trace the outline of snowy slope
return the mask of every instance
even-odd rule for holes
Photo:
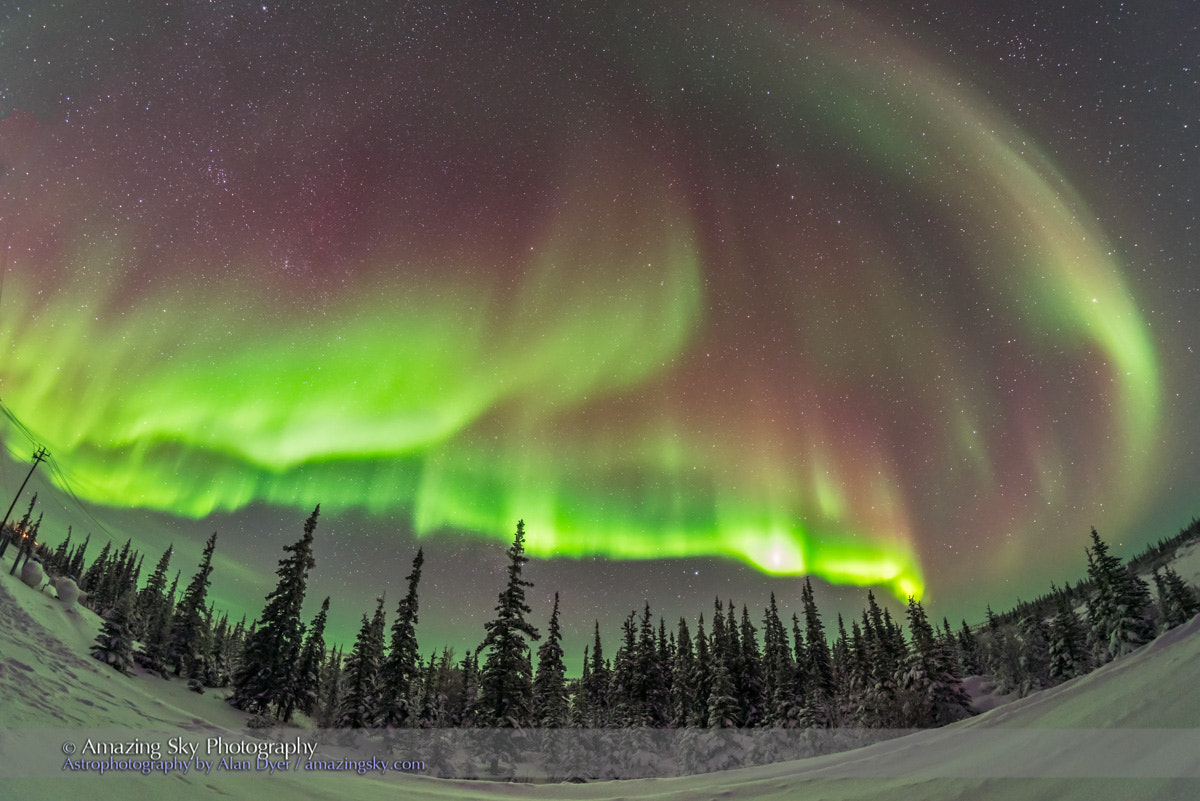
[[[1200,618],[1094,673],[946,728],[922,732],[843,754],[702,776],[579,784],[531,785],[444,780],[397,772],[370,775],[232,771],[138,774],[64,772],[62,743],[94,740],[202,740],[211,727],[227,730],[230,741],[245,738],[237,731],[246,717],[221,702],[220,693],[192,694],[178,681],[167,682],[153,676],[125,677],[86,655],[100,621],[87,610],[66,611],[50,594],[39,594],[8,576],[5,568],[0,577],[0,798],[55,799],[77,795],[90,799],[127,799],[135,794],[162,793],[173,801],[217,794],[232,799],[410,799],[690,799],[992,799],[1200,799]],[[302,740],[311,740],[311,732],[295,731]]]

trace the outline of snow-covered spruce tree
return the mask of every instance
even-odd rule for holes
[[[632,610],[622,624],[622,642],[613,660],[610,694],[611,721],[615,726],[626,727],[644,724],[636,698],[637,668],[635,660],[636,647],[635,622],[636,613]]]
[[[297,710],[311,717],[317,707],[321,686],[321,669],[326,657],[325,651],[324,632],[326,625],[330,599],[326,597],[308,629],[308,633],[303,645],[290,691],[280,700],[280,719],[285,720],[289,719],[293,711]]]
[[[1168,564],[1160,571],[1156,570],[1153,575],[1159,602],[1163,630],[1169,629],[1187,622],[1200,611],[1200,604],[1194,592]]]
[[[319,503],[306,522],[301,539],[292,545],[284,546],[285,557],[280,560],[276,573],[279,578],[275,589],[266,596],[266,604],[254,630],[247,640],[241,663],[233,682],[234,690],[228,702],[237,708],[259,716],[273,711],[285,723],[296,706],[295,672],[302,644],[303,625],[300,617],[305,596],[308,572],[316,565],[312,553],[312,541],[320,509]]]
[[[671,726],[677,728],[688,726],[689,714],[694,704],[696,673],[695,659],[691,636],[685,620],[681,615],[679,622],[672,670],[673,678],[670,692]]]
[[[66,572],[66,574],[74,579],[77,585],[82,586],[82,580],[86,553],[90,540],[90,532],[85,535],[85,541],[72,552]]]
[[[89,594],[88,606],[94,610],[93,599],[108,566],[111,549],[111,542],[106,542],[97,557],[83,574],[80,585],[81,590]]]
[[[644,601],[644,609],[639,628],[639,634],[635,654],[635,676],[634,691],[637,707],[640,711],[641,725],[660,727],[666,723],[669,691],[668,665],[663,664],[662,655],[665,645],[661,648],[656,640],[648,601]]]
[[[874,597],[873,592],[868,590],[868,608],[863,617],[864,631],[871,674],[868,684],[860,699],[860,705],[856,711],[862,725],[875,728],[897,728],[904,725],[904,714],[901,708],[897,678],[906,656],[903,640],[898,638],[889,614],[879,606]]]
[[[319,704],[314,711],[315,720],[321,727],[331,728],[336,725],[338,711],[341,703],[342,685],[342,653],[339,645],[330,655],[321,672]]]
[[[900,687],[905,726],[936,727],[970,716],[970,699],[963,688],[954,656],[937,636],[928,621],[922,605],[911,596],[907,605],[912,645],[901,674]]]
[[[693,706],[689,714],[687,723],[688,727],[706,727],[708,723],[708,700],[711,693],[712,679],[712,658],[709,647],[709,640],[705,633],[703,614],[698,619],[697,633],[695,641],[696,658],[695,663],[695,679],[693,687]]]
[[[956,637],[957,651],[960,666],[964,676],[976,676],[981,674],[982,670],[979,661],[979,650],[977,640],[964,618],[961,627]]]
[[[47,572],[56,575],[64,575],[69,567],[69,552],[72,535],[72,526],[69,525],[66,539],[56,548],[52,558],[45,563]]]
[[[1110,554],[1107,546],[1093,527],[1091,531],[1092,548],[1088,549],[1088,574],[1093,586],[1093,592],[1089,602],[1090,644],[1095,664],[1104,664],[1135,649],[1153,638],[1153,628],[1148,586],[1123,565],[1119,558]]]
[[[156,623],[162,608],[166,603],[166,576],[173,549],[173,544],[165,550],[145,586],[137,593],[134,609],[135,633],[144,641],[151,626]]]
[[[412,570],[407,577],[408,586],[407,593],[398,606],[395,620],[391,628],[390,648],[381,669],[380,679],[381,693],[380,726],[398,728],[411,725],[415,722],[412,708],[414,685],[420,670],[417,638],[415,631],[419,611],[418,589],[424,557],[420,548],[412,563]]]
[[[764,611],[763,624],[763,691],[766,704],[765,725],[774,726],[782,725],[786,717],[785,707],[791,669],[791,662],[786,633],[779,615],[776,598],[772,591],[768,609]]]
[[[756,631],[751,622],[747,607],[743,605],[740,629],[741,633],[740,643],[741,647],[740,681],[736,682],[739,690],[743,712],[743,726],[761,726],[767,713],[764,689],[762,657],[757,644]]]
[[[136,593],[136,584],[131,583],[132,563],[136,556],[136,552],[131,552],[131,540],[127,539],[120,552],[111,560],[99,581],[99,585],[95,593],[96,609],[105,610],[114,603],[127,591],[132,591]]]
[[[1049,676],[1052,682],[1059,683],[1084,674],[1090,669],[1090,660],[1086,646],[1087,636],[1077,615],[1071,607],[1065,595],[1061,594],[1058,597],[1058,612],[1051,621],[1049,628],[1048,652],[1049,656]]]
[[[211,648],[209,629],[206,620],[207,591],[212,570],[212,559],[217,533],[213,532],[206,543],[198,570],[189,583],[180,601],[175,608],[167,650],[167,661],[176,676],[182,676],[189,679],[201,679],[204,669],[204,663]]]
[[[561,728],[567,724],[567,698],[559,616],[559,596],[556,592],[546,640],[538,647],[538,661],[533,686],[533,699],[534,721],[537,726],[549,728]]]
[[[526,640],[539,640],[538,630],[524,618],[532,610],[525,602],[525,589],[534,585],[521,577],[523,566],[528,560],[524,552],[524,521],[518,521],[513,544],[508,550],[509,561],[507,586],[500,594],[496,609],[497,617],[485,624],[486,636],[479,650],[488,652],[480,675],[480,712],[486,724],[501,727],[519,727],[527,724],[531,714],[532,680],[530,673],[530,647]]]
[[[452,717],[457,719],[458,725],[464,727],[473,727],[480,725],[482,717],[479,706],[479,680],[478,651],[473,650],[466,653],[460,663],[461,692],[461,703],[458,708],[451,711]]]
[[[379,597],[374,617],[369,620],[364,613],[361,627],[351,654],[346,660],[343,672],[344,684],[336,725],[340,728],[370,728],[376,726],[379,700],[379,673],[384,659],[384,625],[383,598]]]
[[[835,717],[835,686],[829,647],[816,605],[810,579],[806,577],[801,593],[805,622],[805,651],[804,655],[807,678],[806,699],[817,725],[824,727],[831,725]]]
[[[740,706],[736,697],[733,682],[725,665],[721,660],[717,659],[712,677],[711,688],[708,699],[708,715],[707,726],[711,728],[733,728],[738,726],[741,712]]]
[[[722,603],[716,598],[710,641],[710,680],[709,691],[706,697],[707,707],[707,727],[740,727],[742,719],[742,710],[734,678],[740,658],[734,625],[722,615]],[[718,686],[718,681],[727,682],[728,686]],[[714,715],[714,704],[718,706]]]
[[[1017,632],[1020,654],[1019,660],[1022,668],[1022,680],[1021,695],[1023,696],[1051,685],[1049,643],[1050,635],[1047,623],[1035,612],[1019,621]]]
[[[91,652],[93,657],[104,662],[122,673],[128,673],[133,661],[133,634],[131,626],[132,610],[132,593],[124,593],[111,607]]]
[[[583,689],[586,695],[586,705],[588,712],[587,725],[594,728],[599,728],[609,724],[609,675],[604,656],[598,620],[594,624],[594,636],[590,658],[588,680],[584,682]]]

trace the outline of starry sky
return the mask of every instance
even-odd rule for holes
[[[864,3],[780,2],[142,3],[69,0],[6,3],[0,17],[0,428],[4,497],[15,491],[37,446],[54,455],[34,478],[52,544],[72,529],[143,548],[150,563],[172,542],[186,581],[211,530],[219,531],[212,597],[235,613],[258,613],[278,560],[320,502],[310,606],[331,594],[333,638],[348,641],[380,593],[393,611],[418,546],[426,550],[420,634],[424,648],[476,646],[500,589],[516,519],[525,519],[534,621],[543,624],[559,591],[569,656],[581,651],[596,618],[615,643],[617,621],[646,601],[669,620],[711,611],[714,595],[748,605],[757,621],[772,591],[786,612],[798,608],[801,575],[814,576],[826,616],[861,609],[868,586],[894,604],[915,592],[936,616],[974,619],[1082,575],[1088,526],[1095,525],[1124,553],[1175,531],[1200,510],[1198,195],[1200,191],[1200,33],[1189,3]]]

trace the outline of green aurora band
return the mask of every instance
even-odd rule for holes
[[[645,17],[616,54],[650,109],[639,112],[672,133],[564,139],[547,170],[554,179],[516,224],[521,248],[413,239],[401,207],[381,209],[366,223],[372,246],[354,249],[354,268],[296,281],[272,242],[309,236],[301,221],[271,239],[263,222],[214,254],[161,233],[179,222],[178,209],[141,200],[121,182],[121,157],[61,135],[22,136],[20,114],[0,123],[9,245],[0,329],[0,389],[5,403],[67,469],[73,491],[96,504],[159,510],[193,519],[258,503],[405,515],[419,537],[450,529],[506,541],[517,518],[525,519],[530,554],[540,557],[636,559],[712,556],[735,558],[774,574],[815,574],[837,583],[888,586],[899,598],[925,591],[916,533],[935,519],[966,528],[1023,499],[1024,518],[988,521],[993,530],[1032,524],[1038,505],[1106,499],[1110,506],[1134,507],[1143,495],[1147,442],[1160,424],[1159,375],[1150,331],[1085,203],[1033,142],[939,67],[857,16],[812,5],[749,23],[745,41],[715,61],[668,21]],[[874,208],[861,191],[835,216],[814,196],[827,158],[864,183],[872,175],[959,234],[948,243],[956,262],[880,222],[904,215],[899,201]],[[752,212],[746,198],[767,195],[760,183],[810,197],[803,208],[825,222],[813,229]],[[1097,467],[1076,479],[1071,451],[1089,430],[1114,430]],[[770,180],[723,169],[720,143],[745,139],[745,158],[780,167]],[[228,179],[250,196],[263,168],[230,160]],[[975,491],[996,504],[959,512],[937,497]],[[289,216],[269,193],[246,202],[276,222]],[[767,275],[752,301],[735,300],[743,273]],[[1081,429],[1058,424],[1066,410],[1097,399]],[[1019,342],[1001,356],[978,359],[986,341]],[[4,438],[21,458],[34,449],[9,426]],[[934,462],[963,466],[940,491]],[[688,34],[716,43],[727,19]],[[761,341],[779,342],[779,352],[755,361]],[[706,113],[704,135],[688,127],[698,108]],[[1036,363],[1050,379],[1029,376]]]

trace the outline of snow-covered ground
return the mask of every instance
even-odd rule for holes
[[[201,745],[219,729],[230,743],[253,739],[240,730],[246,718],[222,702],[220,691],[196,696],[179,681],[123,676],[87,655],[100,623],[87,609],[68,611],[48,592],[39,594],[8,575],[0,569],[0,797],[16,799],[127,799],[153,793],[173,801],[217,795],[232,799],[502,799],[765,799],[1086,799],[1200,799],[1200,618],[1088,676],[998,707],[969,720],[836,755],[683,778],[542,785],[445,780],[401,771],[376,774],[213,770],[207,774],[195,767],[148,774],[64,770],[66,743],[133,741],[160,744],[165,759],[170,737]],[[1181,552],[1175,569],[1190,582],[1200,577],[1200,547]],[[300,742],[312,742],[314,733],[296,729]]]

